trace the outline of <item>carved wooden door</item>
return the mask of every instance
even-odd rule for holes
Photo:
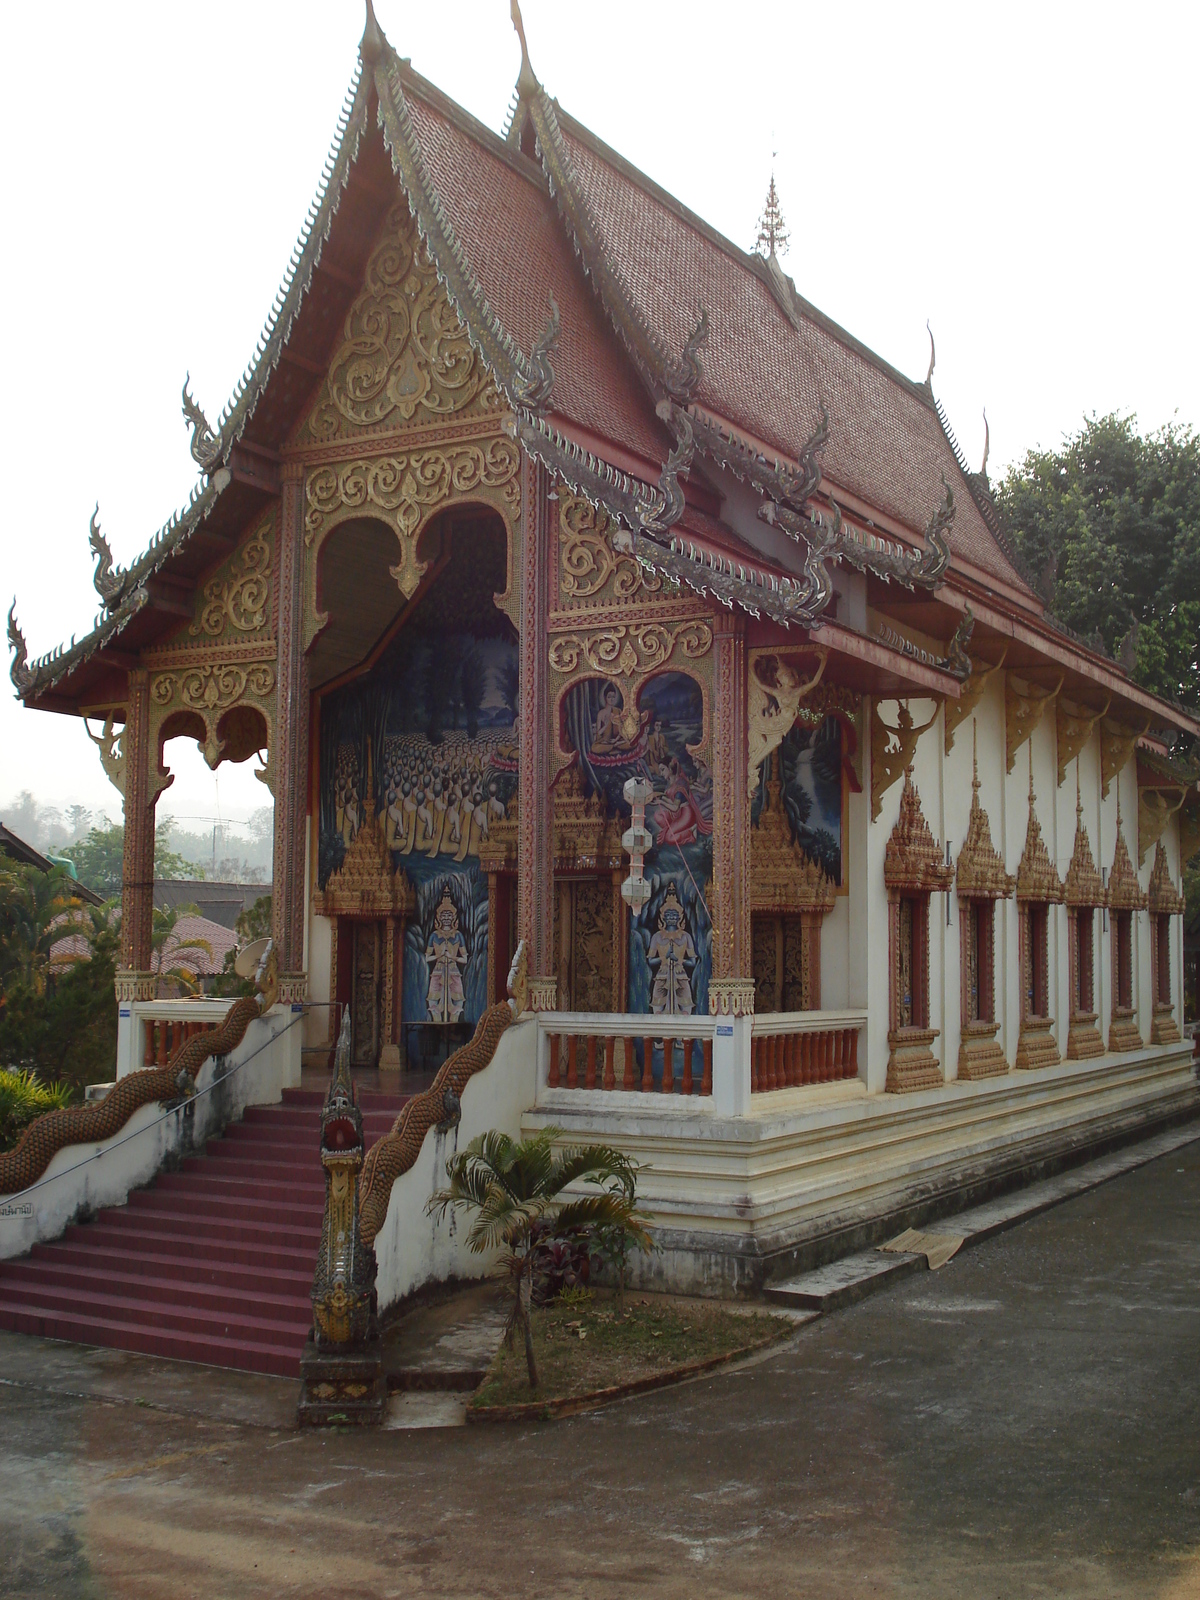
[[[353,922],[354,934],[354,953],[352,999],[352,1067],[364,1069],[374,1069],[378,1063],[380,1044],[380,1019],[382,936],[381,924],[373,921],[357,920]]]

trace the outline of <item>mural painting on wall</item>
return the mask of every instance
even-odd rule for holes
[[[653,783],[654,796],[646,805],[646,823],[655,841],[645,860],[645,876],[651,887],[651,898],[630,925],[628,1010],[665,1016],[707,1013],[711,961],[711,921],[707,904],[712,870],[712,775],[705,756],[703,695],[696,681],[684,673],[666,672],[648,680],[639,691],[636,704],[627,706],[621,688],[609,681],[589,678],[570,687],[563,700],[564,747],[573,751],[590,792],[604,795],[610,814],[629,817],[622,790],[627,778],[640,777]]]
[[[854,731],[839,716],[811,714],[803,708],[779,747],[781,795],[793,838],[802,855],[816,863],[837,886],[843,884],[843,791],[845,762],[851,753]],[[751,823],[756,826],[766,797],[766,786],[773,758],[769,757],[759,766],[758,781],[751,803]]]
[[[406,872],[415,889],[416,910],[405,931],[402,1010],[404,1022],[475,1023],[486,1006],[488,914],[487,881],[479,866],[479,848],[495,821],[516,806],[519,672],[516,639],[504,616],[483,607],[477,619],[461,584],[453,581],[439,585],[445,604],[428,606],[398,633],[370,674],[326,695],[322,701],[319,854],[319,885],[325,886],[364,820],[367,790],[373,801],[373,822],[385,838],[394,866]]]

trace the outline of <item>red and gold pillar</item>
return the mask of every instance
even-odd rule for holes
[[[281,977],[281,998],[296,1000],[304,998],[305,859],[309,782],[308,759],[309,683],[303,636],[303,467],[291,462],[282,469],[282,499],[276,561],[275,618],[277,636],[275,790],[273,887],[273,929]]]
[[[740,612],[719,609],[713,621],[717,653],[714,701],[714,898],[713,963],[709,989],[709,1009],[712,1014],[748,1015],[754,1011],[754,998],[749,881],[749,808],[747,763],[745,618]]]
[[[521,472],[522,498],[522,546],[520,668],[521,713],[518,866],[518,938],[526,940],[530,1004],[534,1010],[551,1010],[556,1005],[556,985],[553,973],[553,869],[550,782],[551,731],[548,687],[549,589],[554,553],[550,536],[549,479],[545,469],[524,453]]]
[[[157,755],[150,748],[149,708],[149,671],[139,668],[130,671],[125,729],[121,745],[124,762],[124,830],[122,888],[122,966],[132,973],[147,973],[151,965],[155,834],[155,791],[151,781],[151,762]]]

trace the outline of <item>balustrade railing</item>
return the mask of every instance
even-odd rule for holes
[[[545,1057],[544,1083],[548,1089],[571,1089],[712,1096],[714,1018],[578,1013],[545,1013],[539,1023]]]
[[[855,1079],[859,1074],[858,1037],[866,1022],[866,1012],[836,1011],[814,1011],[808,1012],[759,1014],[753,1018],[751,1038],[750,1088],[753,1093]]]
[[[142,1021],[144,1034],[142,1066],[165,1066],[184,1042],[197,1035],[213,1031],[218,1025],[215,1021],[191,1020],[185,1017],[161,1017],[143,1016]]]

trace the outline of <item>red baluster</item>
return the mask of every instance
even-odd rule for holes
[[[705,1037],[703,1041],[703,1072],[701,1086],[701,1095],[706,1096],[712,1096],[712,1053],[713,1047],[711,1037]]]
[[[653,1040],[647,1037],[643,1039],[643,1049],[644,1055],[641,1088],[643,1092],[652,1092],[654,1087],[653,1080]]]
[[[849,1029],[850,1043],[849,1062],[847,1076],[855,1079],[858,1075],[858,1061],[857,1057],[858,1037],[858,1029]]]
[[[635,1062],[634,1039],[625,1035],[622,1039],[623,1061],[622,1090],[632,1092],[635,1088]]]
[[[597,1036],[588,1034],[586,1043],[585,1088],[594,1090],[596,1086],[597,1052]]]
[[[548,1087],[558,1087],[560,1083],[560,1039],[557,1033],[549,1034],[550,1056],[548,1083]]]
[[[604,1090],[610,1091],[615,1088],[615,1037],[608,1035],[605,1039],[605,1055],[602,1084]]]
[[[566,1087],[574,1089],[578,1087],[577,1053],[578,1049],[578,1041],[576,1036],[572,1034],[568,1040],[568,1057],[566,1077]]]
[[[673,1093],[674,1086],[673,1067],[674,1040],[670,1038],[663,1038],[663,1071],[661,1089],[664,1094]]]
[[[686,1038],[681,1041],[683,1056],[681,1091],[683,1095],[690,1096],[693,1092],[693,1081],[692,1058],[694,1042],[691,1038]]]

